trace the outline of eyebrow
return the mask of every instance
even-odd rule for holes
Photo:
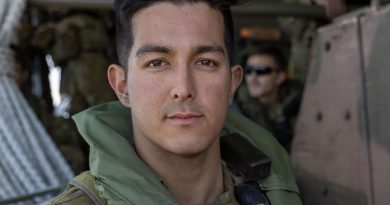
[[[164,46],[149,44],[143,46],[137,50],[136,55],[137,57],[150,53],[162,53],[167,54],[171,53],[172,50],[168,47]],[[199,46],[194,49],[194,54],[197,55],[205,53],[214,52],[220,53],[225,56],[226,56],[224,49],[220,46],[212,45],[201,45],[203,46]]]
[[[171,51],[171,49],[165,46],[162,46],[149,44],[144,46],[143,46],[137,50],[136,55],[138,57],[144,55],[148,53],[162,53],[169,54]]]
[[[195,55],[211,52],[215,52],[220,53],[225,56],[226,56],[224,49],[220,46],[212,45],[206,45],[202,46],[198,46],[195,50]]]

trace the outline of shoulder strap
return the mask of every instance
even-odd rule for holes
[[[73,179],[71,181],[69,184],[74,186],[78,188],[83,192],[97,205],[103,205],[107,204],[105,200],[100,196],[98,191],[96,189],[94,183],[94,178],[91,174],[90,171],[86,171],[81,174],[77,176]]]
[[[220,142],[221,154],[222,158],[226,163],[229,169],[236,175],[241,176],[243,182],[248,182],[262,180],[270,175],[271,164],[271,160],[259,149],[252,144],[244,137],[237,133],[232,133],[221,137]]]
[[[249,204],[266,205],[270,205],[270,203],[266,196],[261,190],[258,184],[256,183],[246,183],[242,184],[236,185],[234,187],[234,195],[236,199],[239,204]]]

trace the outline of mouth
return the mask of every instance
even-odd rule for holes
[[[203,116],[203,115],[198,113],[194,113],[186,112],[188,113],[181,112],[179,113],[174,113],[167,115],[166,119],[172,123],[176,125],[187,126],[192,125],[198,122]]]

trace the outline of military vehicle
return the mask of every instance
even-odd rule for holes
[[[303,199],[305,204],[323,205],[327,204],[382,205],[389,204],[390,198],[390,138],[390,127],[388,123],[390,111],[390,80],[390,4],[381,6],[374,0],[372,6],[364,8],[336,19],[331,25],[325,26],[318,30],[318,40],[315,47],[315,54],[306,83],[306,87],[296,128],[295,137],[293,144],[292,158]]]

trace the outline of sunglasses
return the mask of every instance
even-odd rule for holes
[[[249,75],[250,74],[253,72],[258,76],[271,74],[273,72],[278,72],[278,70],[268,66],[260,65],[247,65],[245,69],[245,73]]]

